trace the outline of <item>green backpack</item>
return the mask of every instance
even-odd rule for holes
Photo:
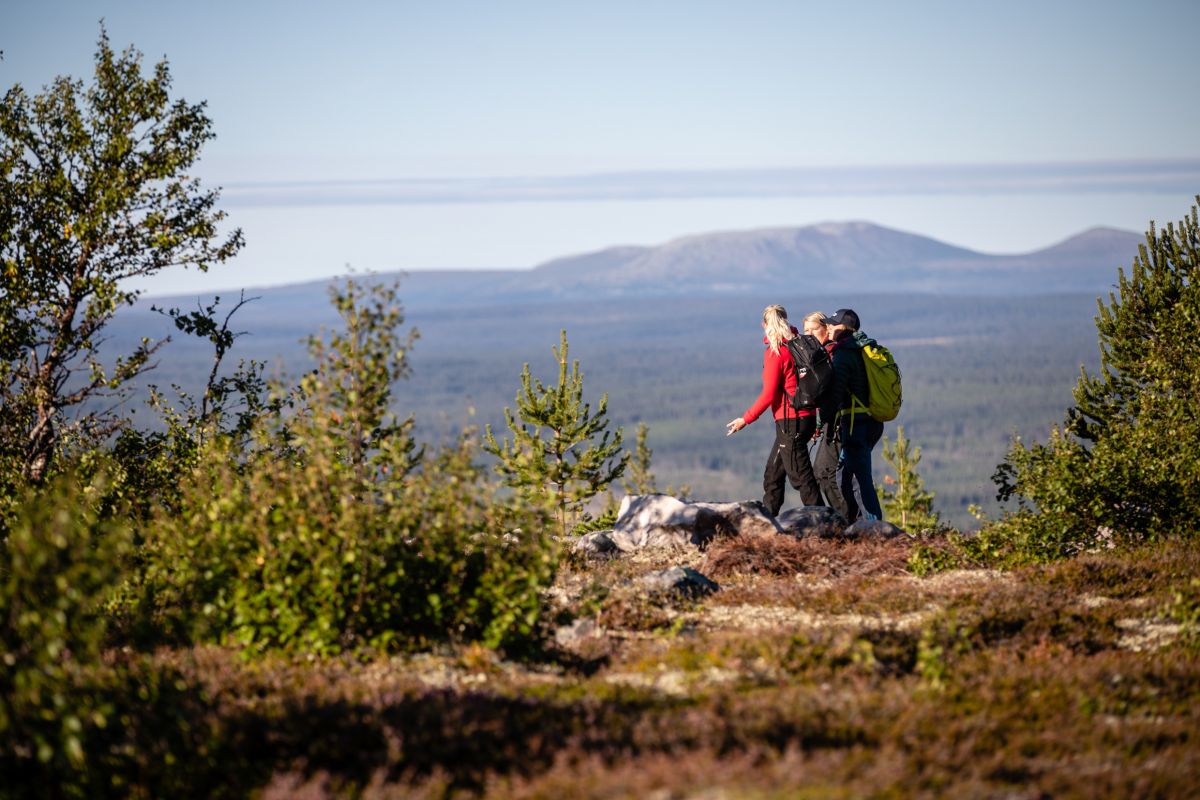
[[[874,340],[856,332],[856,339],[861,346],[869,390],[868,403],[864,404],[859,398],[852,396],[852,410],[864,410],[873,418],[881,422],[887,422],[895,419],[899,412],[902,401],[901,372],[890,351]]]

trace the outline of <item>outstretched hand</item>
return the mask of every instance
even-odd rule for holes
[[[731,435],[745,427],[747,423],[745,421],[741,416],[727,423],[727,436]]]

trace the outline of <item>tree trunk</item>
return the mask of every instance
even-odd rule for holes
[[[43,408],[40,403],[37,412],[37,422],[30,434],[23,471],[24,478],[32,483],[41,483],[44,479],[49,468],[51,456],[55,442],[55,435],[53,419],[53,409]]]

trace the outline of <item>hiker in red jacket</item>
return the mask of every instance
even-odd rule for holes
[[[756,400],[742,415],[727,424],[727,436],[735,433],[754,421],[770,407],[775,420],[776,436],[763,474],[764,502],[771,515],[777,515],[783,505],[785,476],[800,493],[804,505],[820,505],[821,493],[814,477],[807,446],[816,426],[816,413],[807,408],[797,412],[790,407],[788,397],[797,393],[797,383],[791,355],[781,344],[799,334],[788,322],[786,310],[781,305],[771,305],[764,310],[762,321],[766,348],[763,359],[762,390]]]

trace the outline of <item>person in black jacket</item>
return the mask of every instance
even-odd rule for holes
[[[847,509],[847,521],[851,523],[863,516],[873,520],[883,520],[883,514],[872,478],[871,451],[881,438],[884,425],[866,413],[865,407],[869,401],[869,388],[860,340],[858,315],[852,309],[839,309],[835,314],[822,320],[826,324],[835,343],[832,353],[834,380],[831,408],[837,410],[843,461],[840,487]]]
[[[838,472],[841,448],[838,436],[837,407],[834,403],[834,392],[828,390],[819,407],[818,428],[814,436],[816,440],[816,450],[812,462],[814,474],[827,505],[835,509],[844,517],[848,516],[849,511],[838,481]],[[817,311],[806,315],[803,321],[803,332],[816,337],[829,353],[836,344],[830,336],[829,328],[824,321],[825,313]]]

